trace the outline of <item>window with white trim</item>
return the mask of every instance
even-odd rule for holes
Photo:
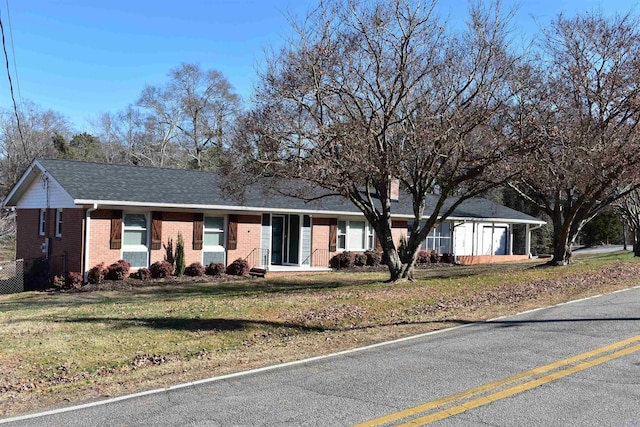
[[[364,251],[375,247],[375,236],[372,227],[366,221],[348,220],[339,220],[337,227],[337,250]]]
[[[132,268],[148,267],[148,219],[146,214],[142,213],[125,213],[123,217],[122,259],[130,263]]]
[[[39,235],[44,236],[46,231],[46,209],[42,209],[40,210],[39,223]]]
[[[62,209],[57,209],[56,212],[56,230],[55,234],[57,238],[62,236],[62,225],[63,221],[62,217],[63,211]]]
[[[206,266],[213,262],[218,263],[225,263],[225,254],[224,239],[225,235],[224,230],[224,217],[205,216],[203,226],[203,265]]]
[[[345,221],[338,221],[337,228],[337,249],[340,249],[345,250],[346,248],[346,234],[347,222]]]
[[[422,250],[437,250],[439,254],[450,253],[451,251],[451,223],[447,220],[436,226],[434,228],[428,235],[426,240],[422,244]]]

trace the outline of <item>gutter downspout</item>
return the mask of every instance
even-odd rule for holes
[[[98,208],[98,204],[94,202],[93,207],[86,210],[85,216],[85,238],[84,247],[85,249],[83,267],[83,276],[85,285],[88,281],[89,260],[90,248],[90,224],[91,222],[90,217],[92,212]]]

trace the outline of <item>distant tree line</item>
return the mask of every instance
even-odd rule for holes
[[[66,119],[54,110],[45,110],[32,103],[24,104],[19,112],[21,128],[19,133],[13,111],[8,109],[0,112],[0,198],[7,193],[35,157],[59,158],[165,167],[201,169],[218,169],[223,151],[229,140],[232,126],[241,108],[240,98],[223,75],[215,70],[204,70],[194,64],[183,64],[169,72],[169,81],[164,85],[144,87],[137,101],[120,112],[102,114],[94,124],[92,132],[74,132]]]

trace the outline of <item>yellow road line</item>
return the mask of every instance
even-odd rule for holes
[[[498,400],[518,394],[564,377],[600,364],[635,352],[640,350],[640,344],[638,344],[598,358],[558,371],[549,374],[540,378],[485,396],[424,416],[396,426],[399,427],[424,425],[433,422],[491,403]]]
[[[428,411],[435,408],[493,390],[524,379],[549,372],[577,362],[597,356],[640,341],[640,335],[639,335],[574,356],[539,367],[493,382],[480,386],[436,400],[377,418],[358,424],[353,427],[369,427],[378,426],[396,421]]]

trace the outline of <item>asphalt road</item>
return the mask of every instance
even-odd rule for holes
[[[306,426],[399,425],[423,424],[434,419],[437,426],[588,426],[601,425],[640,426],[640,287],[633,289],[535,311],[480,324],[474,324],[348,353],[241,375],[212,380],[169,390],[11,422],[11,426]]]

